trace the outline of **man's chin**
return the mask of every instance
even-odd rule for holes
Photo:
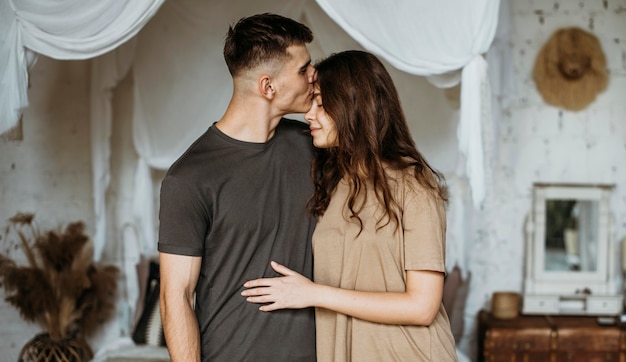
[[[310,101],[308,101],[304,103],[297,112],[298,113],[307,113],[311,108],[312,102]]]

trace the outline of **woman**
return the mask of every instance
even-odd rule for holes
[[[445,204],[447,198],[442,176],[430,166],[416,148],[409,131],[393,81],[381,62],[372,54],[360,51],[347,51],[330,56],[316,66],[318,72],[312,108],[304,117],[310,124],[314,145],[319,149],[312,167],[316,189],[308,207],[318,221],[313,237],[314,282],[272,261],[271,266],[283,277],[260,279],[246,282],[242,294],[250,302],[263,304],[259,309],[267,312],[288,308],[316,307],[317,353],[319,361],[456,361],[455,344],[442,300],[445,266]]]

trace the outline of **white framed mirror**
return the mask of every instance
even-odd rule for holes
[[[533,187],[533,207],[526,224],[526,264],[522,313],[529,314],[575,314],[616,315],[622,312],[623,299],[615,271],[616,256],[614,249],[612,222],[609,210],[609,198],[614,185],[606,184],[557,184],[535,183]]]

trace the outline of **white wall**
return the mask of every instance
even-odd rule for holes
[[[35,219],[42,228],[55,228],[60,224],[80,220],[85,222],[88,232],[93,230],[93,209],[91,179],[89,108],[89,89],[90,61],[57,61],[41,56],[30,72],[29,107],[23,114],[23,141],[0,141],[0,224],[4,230],[6,220],[17,212],[31,212],[36,214]],[[0,288],[0,361],[16,361],[21,348],[39,329],[37,325],[28,324],[21,319],[16,309],[4,301],[4,289]],[[0,251],[5,252],[6,244],[0,243]]]
[[[475,351],[475,321],[478,310],[489,305],[492,292],[510,290],[522,292],[524,252],[523,224],[532,202],[531,192],[533,182],[579,182],[612,183],[616,185],[611,202],[611,210],[615,220],[615,243],[626,235],[626,131],[626,1],[580,1],[576,0],[558,1],[515,1],[510,1],[513,15],[513,29],[510,47],[515,63],[516,79],[512,104],[498,124],[499,131],[497,145],[499,153],[494,174],[496,183],[482,210],[469,216],[473,229],[468,240],[469,266],[472,273],[471,289],[466,310],[466,335],[462,343],[467,350]],[[538,50],[556,29],[568,26],[578,26],[595,34],[603,45],[611,75],[608,87],[588,108],[578,112],[563,111],[544,103],[532,80],[532,70]]]
[[[23,115],[23,141],[0,141],[0,225],[17,212],[36,212],[36,219],[43,228],[52,228],[71,221],[84,220],[88,233],[93,233],[94,219],[92,189],[90,129],[89,122],[90,61],[60,61],[41,56],[30,72],[29,106]],[[137,158],[132,142],[132,74],[129,73],[118,85],[113,96],[113,120],[111,140],[111,182],[106,194],[107,212],[107,242],[101,261],[123,267],[122,254],[126,240],[123,235],[124,226],[132,217],[132,189],[135,163]],[[23,344],[40,330],[37,325],[30,324],[21,319],[15,308],[4,301],[4,289],[0,288],[0,318],[2,326],[0,330],[0,361],[15,361]],[[123,273],[120,278],[118,316],[102,327],[102,331],[90,341],[95,350],[119,335],[128,335],[134,319],[129,305],[125,301],[127,279]],[[5,252],[6,246],[0,239],[0,251]],[[20,259],[21,253],[13,253]],[[129,282],[134,285],[135,280],[131,278]],[[162,176],[155,172],[156,179]]]

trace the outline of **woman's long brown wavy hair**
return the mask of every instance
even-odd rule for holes
[[[316,189],[309,202],[310,212],[315,216],[322,216],[329,204],[332,195],[340,180],[345,178],[350,186],[348,205],[354,218],[363,226],[358,214],[364,205],[358,196],[367,194],[368,185],[373,186],[378,202],[383,206],[384,214],[378,222],[378,227],[384,226],[392,220],[396,220],[396,228],[401,224],[398,204],[394,197],[385,168],[400,170],[413,168],[416,180],[434,195],[446,202],[447,196],[443,175],[431,167],[417,149],[408,127],[395,86],[390,75],[377,57],[367,52],[352,50],[334,54],[317,64],[317,79],[324,109],[336,124],[338,147],[318,149],[312,165],[312,174]]]

